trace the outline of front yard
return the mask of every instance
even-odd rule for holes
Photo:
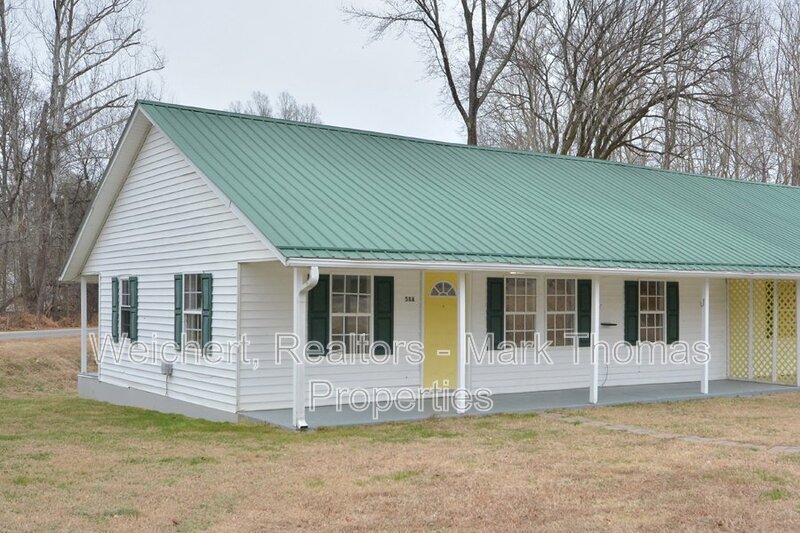
[[[218,424],[76,399],[73,376],[77,369],[77,338],[57,341],[4,342],[0,351],[0,531],[11,530],[270,529],[441,529],[656,530],[667,529],[774,530],[800,528],[800,455],[700,444],[603,429],[535,415],[453,419],[296,433],[262,426]],[[662,430],[773,445],[800,445],[800,394],[594,409],[568,414]]]

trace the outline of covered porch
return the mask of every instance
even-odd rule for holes
[[[345,400],[343,409],[319,403],[309,411],[310,384],[322,378],[363,387],[399,388],[403,385],[429,389],[440,375],[445,380],[444,390],[490,390],[493,401],[491,413],[636,402],[667,401],[722,395],[753,394],[788,390],[780,384],[762,384],[728,379],[728,290],[725,276],[682,272],[624,272],[542,268],[510,265],[490,270],[484,264],[468,269],[451,270],[443,265],[431,265],[424,269],[376,268],[368,269],[338,266],[293,267],[293,327],[301,344],[309,339],[309,295],[322,283],[324,293],[334,298],[333,277],[360,276],[395,279],[392,298],[397,315],[391,317],[393,325],[403,323],[403,336],[425,342],[426,361],[414,367],[380,374],[382,382],[370,380],[364,366],[347,371],[315,364],[310,372],[303,363],[292,365],[292,408],[241,410],[242,416],[301,428],[325,425],[414,419],[433,415],[476,414],[475,410],[457,400],[444,410],[428,400],[421,401],[422,407],[407,412],[390,406],[374,417],[372,408],[352,409]],[[471,343],[491,333],[515,344],[530,331],[543,333],[549,342],[555,340],[555,363],[547,367],[530,365],[475,364],[468,349]],[[605,361],[609,344],[624,344],[638,356],[641,341],[672,349],[676,340],[705,344],[710,356],[704,363],[625,366]],[[586,335],[579,344],[564,343],[564,333],[571,330]],[[453,344],[443,344],[438,334],[446,330]],[[437,367],[425,366],[434,353]],[[404,371],[404,381],[393,380]],[[434,315],[440,323],[430,323]],[[327,300],[321,306],[335,305]],[[333,324],[328,316],[322,322]],[[573,363],[573,354],[581,360]]]
[[[492,396],[492,407],[487,410],[470,409],[463,411],[454,408],[444,409],[435,409],[430,398],[422,401],[409,410],[395,404],[377,404],[373,402],[356,406],[346,405],[337,410],[336,406],[323,406],[305,410],[305,419],[311,428],[357,425],[420,420],[429,418],[467,415],[480,416],[510,413],[528,413],[557,409],[570,409],[638,403],[674,402],[714,397],[741,397],[792,392],[800,392],[800,387],[735,380],[710,380],[708,386],[708,394],[701,393],[696,383],[691,382],[602,387],[596,405],[589,401],[590,388],[585,388],[506,394]],[[253,423],[268,423],[287,428],[294,428],[292,408],[243,412],[239,413],[240,420]]]

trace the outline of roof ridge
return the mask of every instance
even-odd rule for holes
[[[140,99],[137,104],[148,105],[229,117],[233,117],[260,122],[269,122],[290,126],[324,130],[434,145],[465,149],[502,153],[511,155],[583,162],[605,165],[612,165],[664,174],[669,174],[692,178],[704,178],[733,184],[754,185],[793,189],[800,189],[796,185],[741,180],[703,174],[685,172],[618,161],[606,160],[570,155],[556,154],[479,145],[472,145],[428,139],[389,133],[345,127],[288,120],[229,111]]]

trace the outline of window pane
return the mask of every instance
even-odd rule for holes
[[[126,335],[130,335],[130,308],[121,308],[120,328],[121,334]]]
[[[358,312],[361,314],[369,314],[371,311],[371,300],[370,296],[366,295],[367,296],[358,296]]]
[[[331,298],[331,313],[340,313],[344,312],[344,295],[340,294],[333,294]]]
[[[184,314],[184,324],[186,336],[188,342],[195,342],[199,344],[201,341],[201,314]]]
[[[526,311],[530,312],[532,313],[536,311],[535,294],[528,294],[528,296],[526,296],[526,308],[525,306]]]
[[[121,306],[130,306],[130,300],[129,279],[121,279]]]
[[[358,313],[358,296],[348,294],[345,297],[345,313]]]
[[[200,310],[202,307],[202,298],[199,274],[190,274],[184,276],[184,310]]]

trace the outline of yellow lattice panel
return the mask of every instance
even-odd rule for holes
[[[748,375],[749,329],[749,280],[728,280],[729,328],[729,349],[728,372],[729,377],[746,379]]]
[[[770,280],[755,280],[753,284],[753,304],[752,357],[753,379],[761,381],[772,381],[772,373],[774,321],[774,282]]]
[[[776,376],[779,383],[795,384],[797,380],[797,312],[796,289],[794,281],[777,281],[777,300],[778,322],[776,344]]]

